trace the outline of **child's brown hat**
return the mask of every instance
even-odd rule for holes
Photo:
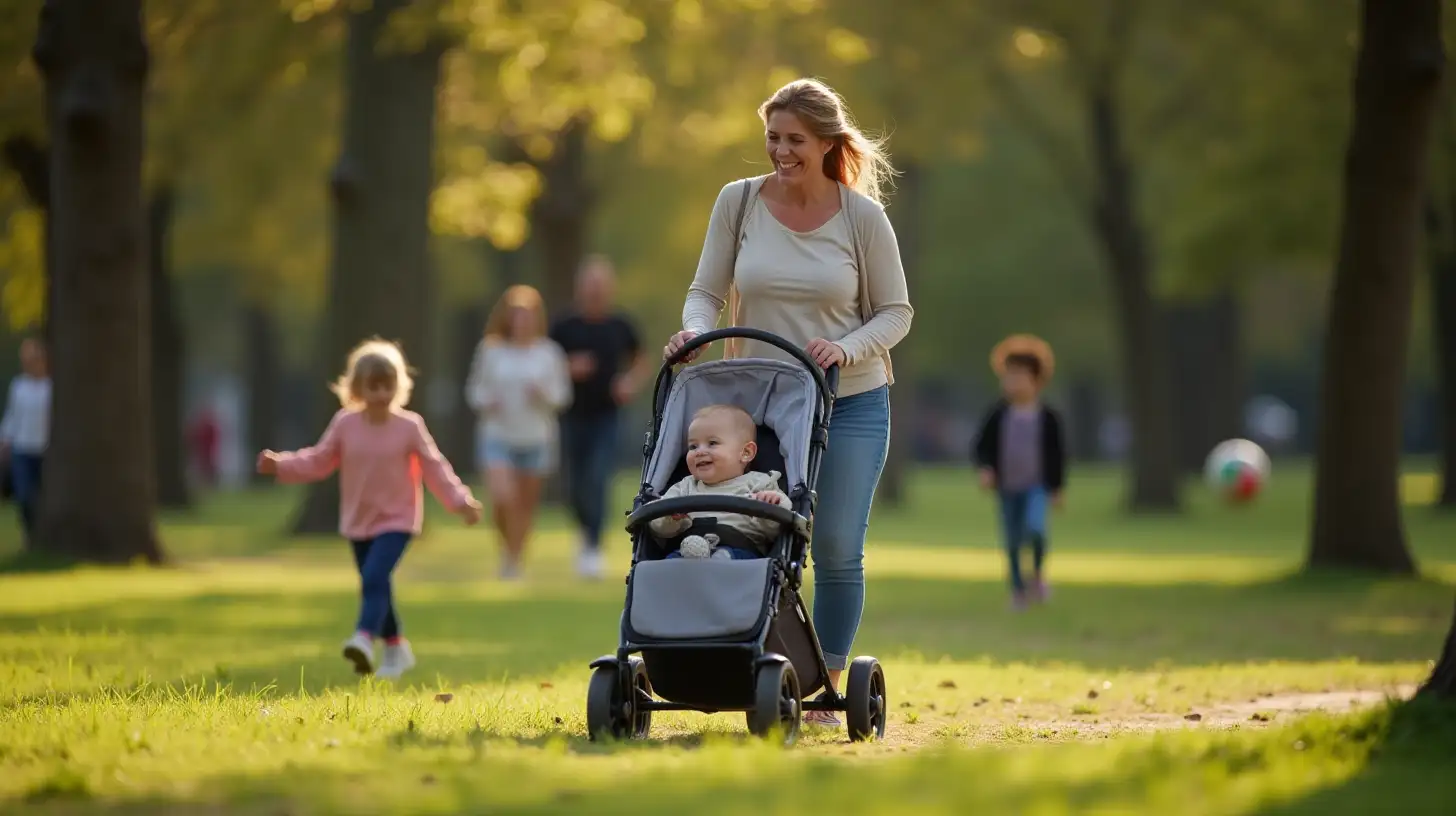
[[[990,358],[991,365],[995,373],[999,376],[1005,373],[1007,359],[1012,356],[1030,356],[1039,360],[1040,368],[1039,381],[1045,383],[1050,380],[1054,369],[1054,356],[1050,346],[1039,337],[1029,334],[1017,334],[1006,337],[993,348]]]

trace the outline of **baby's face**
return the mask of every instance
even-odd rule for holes
[[[722,416],[710,414],[693,421],[689,428],[686,462],[692,476],[705,484],[712,485],[743,475],[754,454],[753,447],[732,422]]]

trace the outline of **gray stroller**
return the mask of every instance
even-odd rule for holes
[[[884,736],[888,710],[884,672],[875,657],[856,657],[850,665],[844,695],[828,687],[824,655],[800,592],[811,537],[816,488],[839,376],[837,366],[824,373],[805,353],[778,336],[755,329],[729,327],[697,336],[663,364],[655,383],[653,423],[646,436],[642,483],[627,522],[634,549],[617,652],[594,660],[587,698],[587,722],[590,738],[646,738],[654,711],[746,711],[749,731],[760,736],[776,734],[791,742],[797,735],[803,710],[845,711],[849,737],[856,742]],[[782,473],[779,486],[792,501],[793,510],[737,496],[658,497],[688,473],[684,460],[688,420],[699,408],[720,402],[745,408],[758,425],[758,453],[749,470]],[[749,560],[667,559],[681,537],[660,541],[647,525],[656,518],[687,512],[737,513],[777,521],[782,527],[767,558]],[[704,362],[674,375],[673,367],[698,348],[735,336],[772,344],[796,358],[796,363],[754,358]]]

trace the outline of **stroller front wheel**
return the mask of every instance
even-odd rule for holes
[[[845,698],[848,734],[851,741],[863,741],[883,738],[886,730],[888,707],[888,700],[883,669],[874,657],[862,656],[854,659],[849,667]]]
[[[751,733],[760,737],[770,736],[777,728],[781,731],[785,745],[791,744],[796,740],[800,726],[801,703],[799,683],[793,665],[785,659],[762,663],[755,673],[755,707],[747,713],[747,724]]]
[[[638,656],[629,659],[628,683],[624,685],[622,673],[616,663],[600,665],[594,670],[589,685],[587,698],[587,727],[589,739],[593,741],[608,739],[645,739],[650,731],[652,712],[640,704],[651,699],[651,691],[644,663]]]

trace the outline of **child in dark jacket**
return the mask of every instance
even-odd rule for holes
[[[1047,596],[1044,568],[1048,540],[1047,521],[1048,502],[1060,506],[1065,478],[1065,450],[1061,421],[1056,411],[1041,402],[1040,395],[1049,380],[1054,362],[1050,346],[1031,335],[1012,335],[997,345],[991,356],[992,368],[999,375],[1003,397],[992,406],[982,424],[973,453],[983,488],[997,490],[1014,607],[1021,610],[1030,601],[1044,601]],[[1021,559],[1022,545],[1030,543],[1033,557],[1033,572],[1030,588],[1023,577]]]

